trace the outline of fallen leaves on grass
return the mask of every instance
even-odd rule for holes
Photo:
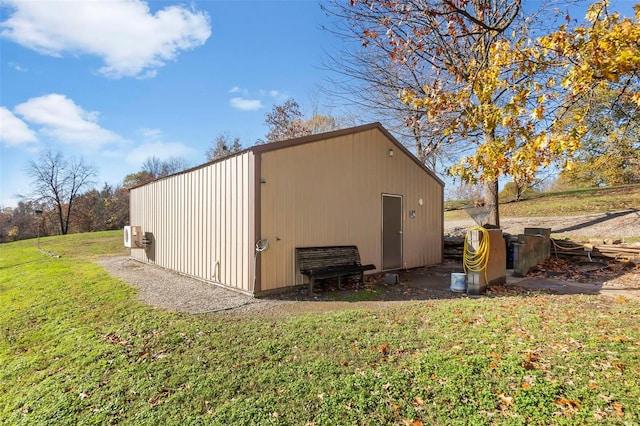
[[[507,396],[503,393],[502,393],[498,395],[498,397],[503,404],[507,406],[513,406],[514,404],[514,398],[510,396]]]
[[[386,343],[384,343],[376,349],[384,355],[388,355],[389,349],[389,345]]]
[[[615,412],[618,417],[624,417],[624,409],[623,405],[617,402],[613,402],[611,405]]]
[[[491,367],[494,371],[498,366],[500,361],[501,363],[502,359],[502,356],[496,352],[492,352],[491,351],[490,356],[492,360],[489,363],[490,369]]]
[[[173,391],[164,389],[159,391],[158,390],[158,394],[148,400],[148,403],[153,406],[157,406],[157,405],[161,404],[163,399],[173,394]]]
[[[554,403],[562,408],[579,408],[582,406],[581,405],[578,401],[570,400],[564,397],[559,397]]]
[[[522,364],[522,367],[526,370],[531,370],[538,369],[541,358],[539,355],[533,352],[527,352],[524,356],[524,360]]]
[[[120,336],[113,333],[110,333],[104,336],[104,337],[106,341],[112,344],[118,345],[121,346],[126,346],[130,343],[128,341]]]
[[[602,420],[608,417],[614,416],[620,418],[624,417],[625,413],[624,406],[618,402],[613,401],[604,408],[604,410],[597,408],[594,413],[594,418],[597,420]]]
[[[626,368],[625,364],[621,362],[619,362],[615,361],[611,363],[612,366],[621,370],[622,371]]]
[[[571,417],[580,409],[581,405],[578,401],[567,399],[569,398],[561,397],[554,401],[555,405],[559,407],[561,411],[556,414],[567,416],[565,417]]]
[[[527,295],[530,291],[530,290],[523,288],[515,286],[510,286],[499,284],[492,284],[486,288],[485,294],[493,296],[510,296]]]

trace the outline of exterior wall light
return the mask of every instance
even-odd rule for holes
[[[393,157],[394,153],[394,151],[391,147],[388,151],[389,157]]]

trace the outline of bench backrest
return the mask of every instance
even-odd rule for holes
[[[305,270],[335,266],[361,265],[359,252],[357,246],[328,246],[324,247],[308,247],[296,248],[296,257],[299,270]]]

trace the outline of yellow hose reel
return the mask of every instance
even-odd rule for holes
[[[469,230],[465,236],[463,256],[463,268],[465,273],[470,272],[479,273],[484,271],[485,282],[488,282],[487,275],[487,266],[489,261],[490,245],[490,240],[488,231],[484,227],[476,226],[469,229]],[[469,235],[471,231],[477,231],[475,230],[482,232],[482,239],[476,251],[469,242]]]

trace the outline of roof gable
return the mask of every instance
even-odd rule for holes
[[[200,169],[212,164],[225,161],[230,158],[250,152],[256,155],[266,152],[322,141],[339,137],[372,130],[378,130],[398,148],[398,150],[408,157],[442,186],[444,187],[444,183],[434,172],[429,169],[412,153],[403,145],[386,129],[378,122],[347,128],[324,133],[310,135],[297,138],[256,145],[225,157],[210,161],[174,174],[159,178],[153,181],[130,188],[133,189],[174,176],[188,173],[192,171]]]
[[[247,150],[258,154],[305,144],[317,142],[352,134],[373,130],[378,130],[383,133],[385,137],[391,141],[402,153],[411,159],[422,169],[438,182],[442,187],[445,183],[432,171],[425,166],[420,160],[403,145],[386,129],[378,122],[377,122],[349,128],[341,129],[335,131],[317,134],[286,140],[273,142],[254,146]]]

